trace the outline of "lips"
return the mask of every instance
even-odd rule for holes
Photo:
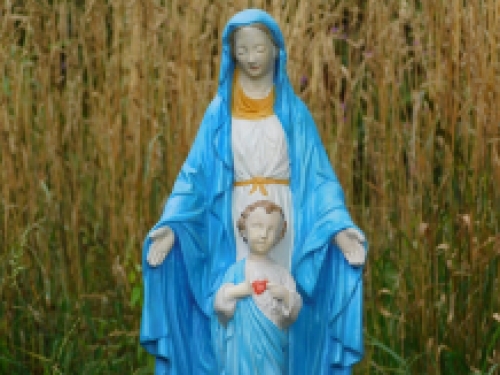
[[[268,280],[254,280],[256,281],[252,282],[252,287],[255,293],[255,294],[259,295],[263,293],[266,290],[267,286]]]

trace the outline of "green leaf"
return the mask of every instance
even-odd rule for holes
[[[137,286],[135,287],[134,287],[132,291],[131,302],[131,306],[134,308],[141,299],[141,287]]]

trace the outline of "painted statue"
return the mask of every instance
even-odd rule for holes
[[[217,315],[212,324],[212,336],[217,363],[217,374],[234,375],[282,375],[288,372],[288,328],[296,319],[302,305],[301,295],[296,291],[295,283],[288,269],[280,265],[269,257],[270,250],[280,241],[286,232],[286,223],[281,207],[269,201],[262,200],[249,205],[242,213],[238,221],[238,229],[244,241],[248,244],[249,252],[247,257],[234,263],[225,274],[222,285],[215,295],[214,308]]]
[[[143,248],[144,301],[140,335],[141,345],[156,358],[155,373],[172,375],[201,374],[217,374],[217,362],[211,334],[210,322],[214,315],[214,299],[229,268],[249,254],[248,246],[237,234],[236,221],[247,206],[261,200],[269,200],[282,207],[288,228],[283,239],[271,250],[270,258],[291,272],[304,303],[296,322],[289,328],[287,368],[290,375],[319,374],[350,374],[352,365],[363,357],[362,322],[362,268],[366,255],[366,238],[353,222],[346,208],[342,189],[332,168],[309,110],[294,92],[286,72],[286,54],[283,36],[277,24],[271,16],[261,10],[250,9],[233,15],[223,32],[218,92],[207,109],[189,154],[178,176],[160,219],[147,236]]]

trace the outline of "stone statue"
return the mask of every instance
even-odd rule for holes
[[[290,329],[288,371],[289,375],[318,374],[350,374],[351,366],[363,357],[362,324],[362,266],[365,262],[367,245],[363,234],[354,224],[346,208],[342,189],[328,159],[309,110],[294,92],[286,72],[286,54],[283,36],[277,24],[271,16],[261,10],[249,9],[234,15],[223,31],[219,84],[217,94],[207,109],[189,154],[178,176],[160,219],[147,236],[143,248],[144,300],[140,342],[156,359],[156,374],[216,374],[215,350],[211,342],[210,320],[214,316],[213,301],[227,270],[234,264],[248,255],[248,247],[237,234],[236,220],[247,205],[260,200],[269,200],[282,207],[288,228],[284,237],[272,250],[269,257],[293,274],[304,304],[297,321]]]

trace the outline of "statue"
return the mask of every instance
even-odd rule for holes
[[[270,250],[279,242],[286,232],[286,223],[282,209],[271,201],[262,200],[249,205],[243,212],[238,222],[238,230],[249,248],[249,255],[231,266],[224,276],[223,283],[215,297],[214,308],[219,318],[214,319],[212,334],[215,352],[218,362],[217,374],[233,375],[250,374],[282,375],[286,373],[288,362],[288,328],[296,319],[302,304],[301,295],[297,293],[294,281],[288,270],[269,258]]]
[[[174,375],[197,374],[217,374],[215,350],[212,344],[210,322],[214,314],[214,299],[228,269],[237,261],[248,256],[248,247],[237,234],[235,220],[249,204],[261,200],[269,200],[282,207],[288,226],[285,236],[271,251],[270,258],[290,271],[304,302],[297,320],[289,329],[289,345],[288,374],[350,374],[352,365],[363,357],[362,326],[362,268],[366,255],[366,238],[353,222],[346,208],[342,189],[333,171],[309,110],[294,92],[286,73],[286,54],[283,36],[277,24],[271,16],[261,10],[249,9],[234,15],[223,31],[219,84],[217,94],[207,109],[189,154],[178,176],[160,219],[147,236],[143,248],[144,301],[140,337],[141,345],[156,358],[155,373]]]

